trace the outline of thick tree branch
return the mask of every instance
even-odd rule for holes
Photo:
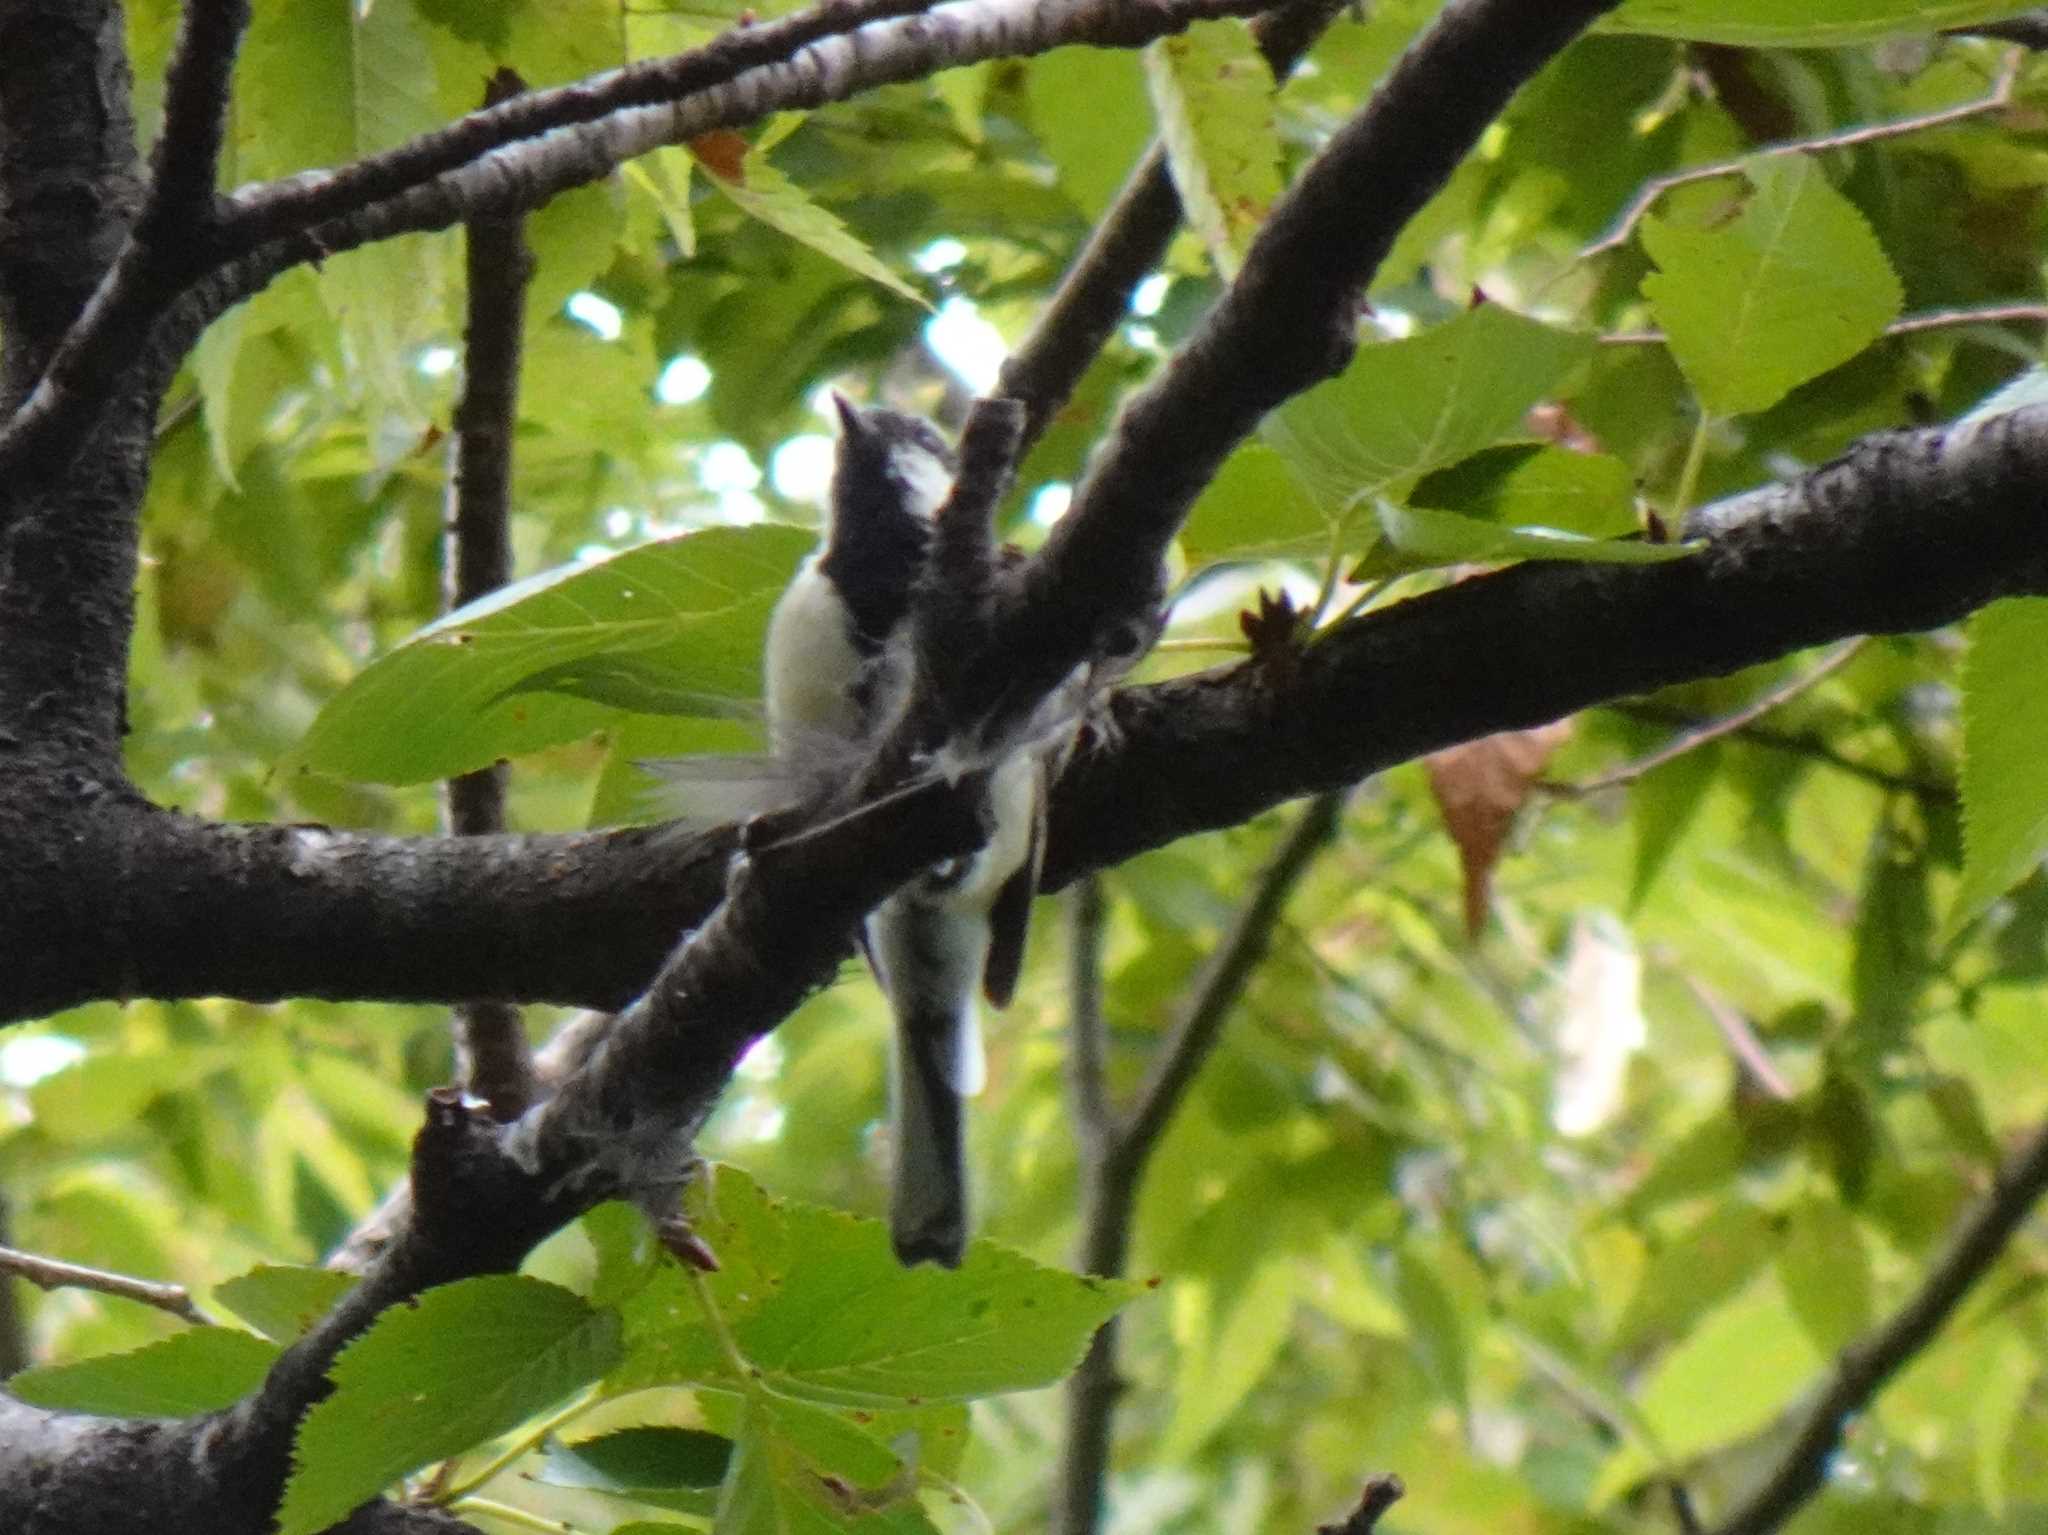
[[[1814,474],[1701,511],[1708,546],[1690,559],[1650,566],[1523,565],[1352,619],[1318,638],[1283,677],[1252,662],[1119,692],[1109,700],[1107,741],[1078,752],[1055,789],[1045,889],[1192,833],[1236,824],[1275,804],[1337,787],[1451,744],[1866,633],[1907,633],[1956,621],[1996,597],[2048,591],[2048,539],[2038,519],[2038,487],[2048,470],[2048,408],[2036,407],[1967,427],[1880,434]],[[559,836],[416,840],[299,827],[211,825],[127,801],[84,815],[62,800],[35,822],[0,827],[21,857],[0,866],[0,945],[17,958],[0,980],[0,1017],[30,1016],[98,997],[228,995],[263,1000],[295,995],[444,1001],[474,995],[618,1008],[634,995],[681,929],[701,920],[717,900],[734,829],[689,836],[663,827]]]
[[[414,1144],[411,1211],[356,1286],[273,1366],[260,1390],[221,1415],[179,1423],[35,1418],[17,1442],[0,1435],[0,1472],[49,1464],[53,1456],[100,1455],[121,1444],[147,1454],[164,1473],[128,1490],[126,1506],[102,1525],[52,1524],[51,1532],[181,1528],[141,1505],[150,1492],[165,1497],[167,1509],[205,1509],[207,1535],[255,1535],[268,1528],[288,1470],[293,1431],[306,1410],[326,1396],[332,1360],[385,1310],[438,1283],[512,1269],[534,1244],[599,1201],[628,1196],[657,1212],[671,1208],[691,1142],[747,1047],[835,971],[864,912],[916,870],[969,849],[983,836],[975,806],[981,786],[928,781],[733,860],[719,907],[678,945],[656,977],[548,1100],[508,1127],[470,1111],[458,1089],[429,1094],[427,1121]],[[0,1397],[0,1426],[21,1409]]]
[[[1712,1535],[1770,1535],[1823,1486],[1828,1468],[1849,1419],[1864,1407],[1892,1375],[1930,1343],[1974,1284],[1987,1272],[2048,1187],[2048,1125],[2035,1130],[1995,1176],[1991,1189],[1958,1226],[1945,1250],[1906,1304],[1880,1325],[1845,1348],[1812,1402],[1798,1415],[1796,1432],[1778,1464],[1725,1521],[1712,1527]]]
[[[150,181],[143,211],[136,222],[135,243],[146,248],[166,241],[187,240],[214,223],[213,206],[229,102],[230,83],[239,43],[251,17],[248,0],[186,0],[181,27],[166,71],[161,132],[153,152]]]
[[[1026,713],[1096,647],[1110,626],[1142,618],[1167,548],[1201,489],[1266,411],[1344,365],[1354,345],[1357,308],[1366,284],[1403,226],[1448,177],[1525,80],[1603,13],[1614,0],[1560,0],[1534,7],[1517,0],[1454,0],[1384,79],[1365,109],[1339,131],[1270,213],[1232,286],[1164,369],[1129,402],[1040,555],[1029,569],[1017,613],[999,631],[997,650],[1006,663],[997,715]]]
[[[672,102],[665,77],[607,77],[588,88],[595,96],[550,97],[563,126],[477,153],[506,128],[480,113],[418,157],[418,166],[453,158],[455,167],[416,181],[417,165],[380,164],[370,183],[402,188],[379,198],[327,190],[347,169],[284,185],[319,187],[313,206],[334,199],[341,211],[312,223],[299,215],[282,221],[283,232],[241,251],[199,241],[176,261],[124,256],[125,277],[102,286],[31,395],[0,434],[0,481],[32,469],[47,472],[68,463],[90,430],[100,404],[94,381],[141,350],[176,295],[192,289],[157,344],[180,353],[208,322],[294,265],[318,261],[398,234],[446,228],[470,218],[532,210],[563,190],[601,179],[629,158],[718,129],[743,125],[776,111],[807,108],[984,58],[1029,55],[1074,42],[1129,47],[1180,31],[1196,19],[1256,11],[1260,0],[1158,0],[1141,8],[1107,0],[976,0],[840,33],[837,27],[867,14],[860,5],[843,0],[763,51],[735,44],[697,71],[703,81]],[[626,98],[660,103],[617,107],[606,92],[615,88]],[[818,35],[804,47],[791,47],[810,28]],[[241,202],[232,198],[225,219],[236,219]],[[734,62],[767,56],[735,73]],[[247,194],[253,203],[273,193],[261,190]]]

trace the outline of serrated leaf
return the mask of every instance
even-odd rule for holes
[[[1960,780],[1964,814],[1964,868],[1942,929],[1947,942],[2006,890],[2030,873],[2048,851],[2048,785],[2039,768],[2048,754],[2048,695],[2040,686],[2042,656],[2048,655],[2048,598],[2019,598],[1996,602],[1973,615],[1966,624],[1967,646],[1963,669],[1963,744]]]
[[[1509,436],[1519,436],[1523,415],[1594,351],[1593,337],[1549,327],[1488,303],[1410,338],[1362,347],[1343,374],[1295,398],[1268,417],[1261,433],[1328,510],[1341,515],[1378,496],[1391,495],[1412,478],[1456,462]]]
[[[1619,564],[1652,564],[1690,557],[1701,545],[1686,543],[1653,543],[1641,540],[1594,539],[1540,530],[1504,528],[1460,514],[1377,499],[1373,509],[1381,537],[1351,576],[1354,581],[1372,580],[1428,568],[1526,559]]]
[[[934,1535],[935,1529],[915,1499],[916,1474],[895,1452],[864,1431],[825,1410],[763,1394],[750,1395],[740,1407],[735,1428],[737,1451],[717,1507],[713,1535],[833,1535],[846,1530],[865,1535]]]
[[[596,1309],[566,1289],[522,1276],[496,1274],[440,1287],[384,1312],[370,1330],[341,1353],[330,1372],[335,1392],[307,1413],[296,1438],[293,1468],[278,1515],[279,1535],[313,1535],[400,1477],[505,1433],[612,1368],[620,1354],[618,1313]]]
[[[615,655],[620,666],[673,681],[673,693],[724,710],[757,695],[759,652],[769,611],[813,538],[801,530],[765,525],[710,530],[634,549],[598,564],[560,568],[513,585],[430,626],[366,669],[322,710],[292,758],[305,766],[371,782],[412,783],[472,770],[504,757],[587,735],[609,717],[607,705],[576,694],[575,665]],[[552,673],[569,692],[538,692]]]
[[[757,150],[744,156],[739,177],[724,176],[706,161],[707,180],[744,212],[853,272],[878,283],[914,303],[930,309],[929,299],[880,260],[836,215],[813,201]]]
[[[184,1417],[226,1408],[258,1387],[281,1351],[274,1343],[232,1327],[199,1327],[125,1353],[102,1356],[68,1364],[25,1369],[8,1378],[8,1393],[40,1407],[113,1416]]]
[[[1220,275],[1233,278],[1253,237],[1282,189],[1273,75],[1244,23],[1233,18],[1195,25],[1179,35],[1162,39],[1143,50],[1146,77],[1173,178],[1189,223],[1203,241]]]
[[[356,1283],[355,1275],[317,1267],[265,1264],[215,1286],[214,1300],[269,1338],[283,1345],[293,1342],[335,1305]]]
[[[2014,0],[1805,0],[1795,7],[1778,0],[1629,0],[1602,23],[1602,30],[1645,34],[1755,48],[1838,47],[1904,33],[1926,34],[2020,14],[2029,7]]]
[[[1136,1285],[1064,1274],[988,1242],[972,1243],[964,1264],[951,1274],[926,1265],[906,1270],[893,1258],[882,1223],[770,1196],[732,1168],[719,1168],[710,1184],[694,1186],[689,1199],[692,1223],[722,1263],[704,1282],[733,1341],[749,1366],[749,1379],[786,1396],[834,1405],[888,1407],[917,1402],[958,1401],[1049,1384],[1073,1367],[1097,1326],[1136,1292]],[[689,1282],[670,1269],[624,1304],[629,1354],[612,1382],[621,1389],[670,1382],[732,1382],[732,1364],[702,1319]]]
[[[1795,388],[1854,356],[1880,335],[1901,308],[1902,291],[1897,277],[1861,212],[1831,187],[1816,164],[1802,158],[1755,161],[1746,172],[1755,192],[1737,218],[1710,228],[1692,228],[1658,218],[1643,221],[1643,246],[1659,268],[1642,285],[1680,367],[1710,414],[1726,416],[1764,411]]]

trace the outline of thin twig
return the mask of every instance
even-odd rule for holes
[[[1750,724],[1735,732],[1733,738],[1765,750],[1800,757],[1832,768],[1889,791],[1905,794],[1929,805],[1953,805],[1958,796],[1952,783],[1878,768],[1852,758],[1825,740],[1771,730],[1767,725]],[[1690,712],[1645,701],[1634,701],[1607,706],[1618,715],[1647,723],[1688,729],[1711,723]]]
[[[1788,1103],[1798,1096],[1772,1061],[1767,1050],[1741,1013],[1716,992],[1689,975],[1686,979],[1689,988],[1713,1021],[1740,1065],[1766,1095]]]
[[[1071,1040],[1068,1059],[1069,1095],[1086,1154],[1095,1158],[1113,1129],[1107,1082],[1107,1030],[1103,999],[1103,948],[1107,911],[1099,875],[1089,874],[1077,881],[1068,895],[1069,1007],[1071,1018]]]
[[[1341,792],[1319,795],[1301,815],[1204,970],[1191,1005],[1181,1014],[1140,1090],[1120,1139],[1134,1172],[1142,1166],[1216,1042],[1222,1026],[1263,956],[1287,899],[1316,856],[1335,836],[1345,795]]]
[[[1317,1535],[1372,1535],[1382,1517],[1406,1492],[1405,1486],[1398,1476],[1388,1474],[1372,1477],[1364,1486],[1357,1507],[1340,1523],[1317,1526]]]
[[[503,586],[511,577],[510,492],[526,290],[535,262],[524,236],[523,216],[478,217],[466,229],[467,312],[464,387],[455,412],[444,571],[449,609],[462,607]],[[478,999],[456,1005],[453,1021],[462,1083],[503,1123],[517,1118],[534,1100],[536,1075],[519,1008],[503,1002]],[[444,789],[447,830],[458,835],[484,835],[505,831],[506,766],[502,762],[449,779]],[[525,87],[510,69],[498,71],[485,90],[485,108],[516,97]]]
[[[2048,1184],[2048,1124],[2036,1129],[1995,1176],[1991,1189],[1958,1226],[1948,1246],[1914,1294],[1890,1317],[1842,1351],[1835,1366],[1798,1420],[1796,1432],[1778,1464],[1727,1520],[1714,1527],[1713,1535],[1766,1535],[1778,1529],[1825,1484],[1828,1468],[1849,1419],[1869,1402],[1886,1381],[1932,1341],[1966,1294],[1999,1257]]]
[[[1887,325],[1882,332],[1882,336],[1895,337],[1970,326],[2009,323],[2048,323],[2048,305],[2024,301],[1976,306],[1962,306],[1926,311],[1900,317]],[[1669,338],[1659,329],[1607,332],[1598,338],[1604,346],[1666,345]]]
[[[1128,1118],[1118,1125],[1105,1100],[1099,1110],[1103,1132],[1089,1138],[1083,1162],[1082,1233],[1076,1260],[1086,1273],[1118,1277],[1126,1267],[1132,1220],[1147,1161],[1266,952],[1286,902],[1316,856],[1335,836],[1345,796],[1341,791],[1318,796],[1295,823],[1195,983]],[[1116,1403],[1124,1390],[1118,1362],[1119,1334],[1114,1317],[1098,1331],[1068,1387],[1064,1444],[1054,1497],[1058,1535],[1093,1535],[1099,1526]]]
[[[1545,792],[1568,797],[1581,797],[1630,784],[1656,769],[1708,743],[1740,731],[1763,716],[1813,687],[1851,660],[1865,641],[1858,639],[1847,642],[1805,674],[1789,679],[1735,712],[1688,729],[1652,752],[1594,778],[1573,783],[1544,780],[1539,785]]]
[[[173,1283],[150,1281],[56,1260],[9,1247],[0,1247],[0,1274],[12,1274],[45,1290],[77,1288],[136,1301],[199,1325],[211,1325],[212,1319],[196,1306],[185,1287]]]
[[[1705,1535],[1704,1527],[1701,1523],[1689,1489],[1684,1482],[1674,1478],[1668,1483],[1668,1494],[1672,1507],[1674,1519],[1681,1535]]]
[[[1626,244],[1643,218],[1665,194],[1680,187],[1742,174],[1759,160],[1845,149],[1949,126],[2008,107],[2024,54],[2018,48],[2006,52],[1989,92],[1981,98],[1939,111],[1763,146],[1736,157],[1675,172],[1648,181],[1607,232],[1580,252],[1577,260],[1584,261]]]

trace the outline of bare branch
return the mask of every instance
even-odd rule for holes
[[[1836,132],[1762,146],[1737,157],[1675,172],[1647,182],[1606,233],[1584,248],[1576,259],[1584,261],[1626,244],[1641,221],[1666,193],[1686,185],[1743,174],[1756,162],[1769,159],[1847,149],[1953,125],[2003,110],[2009,106],[2024,54],[2016,48],[2007,52],[1987,93],[1981,98],[1937,111]]]
[[[1902,316],[1887,325],[1881,334],[1894,337],[1979,325],[2014,323],[2048,323],[2048,304],[2029,302],[2006,303],[1951,307]],[[1610,346],[1665,345],[1668,339],[1661,330],[1646,330],[1606,332],[1599,337],[1601,344]]]
[[[445,566],[448,608],[452,610],[484,597],[511,579],[510,494],[526,289],[535,265],[520,216],[475,219],[466,228],[467,313],[464,386],[454,417]],[[474,998],[457,1004],[454,1017],[460,1080],[502,1122],[518,1118],[535,1096],[534,1068],[519,1009],[507,1003]],[[444,787],[446,825],[456,835],[490,834],[505,831],[506,764],[501,763],[450,779]],[[485,108],[515,96],[524,88],[516,73],[503,69],[487,86]]]
[[[1265,953],[1286,901],[1317,855],[1333,840],[1342,814],[1343,793],[1322,794],[1302,813],[1204,968],[1189,1006],[1180,1014],[1143,1085],[1119,1140],[1119,1153],[1139,1172],[1219,1037],[1221,1029]]]
[[[216,249],[194,248],[177,261],[148,261],[127,252],[73,327],[36,388],[0,436],[0,481],[33,467],[46,471],[67,462],[85,440],[102,402],[93,384],[135,356],[160,320],[169,319],[156,344],[179,353],[213,319],[287,270],[404,233],[442,229],[476,216],[531,210],[562,191],[601,179],[629,158],[718,129],[744,125],[776,111],[808,108],[985,58],[1035,54],[1070,42],[1133,47],[1182,30],[1197,19],[1255,11],[1259,0],[1157,0],[1141,8],[1105,0],[970,0],[930,13],[871,23],[848,35],[824,24],[809,45],[791,48],[788,37],[765,61],[734,71],[727,55],[686,98],[618,108],[588,121],[569,120],[544,135],[456,156],[454,167],[420,180],[383,166],[403,189],[366,202],[357,191],[337,198],[343,211],[317,222],[288,222],[285,231],[256,245],[249,230],[235,236],[247,250],[224,262]],[[861,0],[835,0],[831,22],[862,16]],[[189,288],[174,317],[165,312]],[[224,219],[239,218],[232,198]]]
[[[1372,1535],[1379,1521],[1407,1491],[1400,1477],[1389,1474],[1370,1478],[1363,1488],[1358,1506],[1339,1524],[1317,1526],[1317,1535]]]
[[[186,0],[181,26],[165,75],[162,128],[153,152],[150,183],[136,230],[137,243],[146,247],[210,233],[214,225],[213,204],[229,100],[230,83],[239,43],[251,17],[248,0]]]
[[[1148,1159],[1264,956],[1287,900],[1319,852],[1335,838],[1344,796],[1337,793],[1320,796],[1297,820],[1193,985],[1128,1117],[1120,1125],[1107,1105],[1099,1057],[1093,1064],[1099,1131],[1083,1134],[1082,1233],[1076,1260],[1085,1273],[1116,1277],[1125,1271],[1133,1218]],[[1066,1427],[1055,1495],[1059,1535],[1093,1535],[1099,1524],[1117,1400],[1121,1395],[1118,1322],[1113,1318],[1099,1329],[1068,1388]],[[1086,1019],[1076,1001],[1076,1101],[1084,1102],[1081,1032],[1100,1028],[1099,997],[1094,1020]]]
[[[998,639],[1013,673],[996,712],[1021,717],[1088,655],[1109,627],[1143,617],[1167,547],[1203,486],[1268,410],[1343,366],[1353,348],[1361,293],[1401,228],[1449,176],[1524,81],[1611,6],[1611,0],[1559,0],[1533,7],[1516,0],[1453,0],[1389,73],[1366,108],[1340,130],[1270,213],[1225,296],[1161,372],[1130,400],[1046,545],[1028,569],[1021,602]]]
[[[0,1274],[11,1274],[46,1290],[77,1288],[138,1302],[199,1325],[210,1325],[213,1320],[196,1306],[185,1287],[173,1283],[150,1281],[52,1259],[10,1247],[0,1246]]]
[[[1987,1194],[1964,1219],[1918,1289],[1891,1317],[1845,1348],[1810,1404],[1798,1415],[1796,1431],[1779,1463],[1725,1521],[1713,1527],[1712,1535],[1770,1535],[1823,1486],[1827,1469],[1849,1418],[1862,1409],[1897,1370],[1928,1346],[1974,1284],[1987,1272],[2048,1186],[2048,1125],[2034,1131],[1997,1173]]]
[[[1102,951],[1107,909],[1099,876],[1091,874],[1078,880],[1068,896],[1069,1008],[1071,1017],[1068,1062],[1069,1095],[1086,1157],[1095,1160],[1114,1127],[1107,1084],[1107,1028],[1103,998]]]
[[[1539,787],[1549,793],[1577,798],[1630,784],[1659,767],[1705,745],[1739,731],[1812,688],[1846,664],[1862,647],[1861,639],[1845,643],[1811,669],[1789,679],[1730,714],[1688,728],[1656,750],[1592,778],[1575,782],[1544,781]]]

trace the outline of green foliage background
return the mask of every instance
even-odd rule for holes
[[[1602,794],[1532,802],[1496,878],[1489,930],[1465,940],[1460,866],[1418,766],[1364,785],[1149,1169],[1137,1224],[1117,1458],[1116,1505],[1146,1530],[1297,1531],[1337,1512],[1365,1471],[1398,1469],[1411,1491],[1386,1527],[1437,1534],[1665,1529],[1665,1479],[1720,1507],[1768,1460],[1773,1424],[1845,1342],[1901,1299],[2017,1133],[2048,1115],[2048,935],[2038,611],[2013,605],[1958,633],[1877,642],[1760,723]],[[461,632],[507,643],[435,647],[441,507],[461,310],[459,237],[414,237],[293,273],[211,331],[172,397],[149,499],[129,760],[152,795],[208,815],[432,832],[432,776],[514,754],[513,823],[558,829],[645,812],[635,758],[744,744],[757,634],[816,509],[729,475],[824,427],[813,394],[832,379],[932,409],[956,382],[919,342],[931,305],[962,299],[1014,343],[1158,120],[1204,193],[1155,312],[1133,317],[1025,468],[1017,509],[1075,475],[1116,404],[1201,313],[1259,210],[1438,7],[1385,0],[1339,22],[1277,98],[1247,72],[1235,22],[1149,60],[1072,50],[881,91],[757,133],[742,196],[674,150],[539,212],[518,445],[518,565],[530,575],[688,532],[698,536],[549,584]],[[1259,583],[1312,595],[1342,574],[1428,585],[1452,562],[1517,555],[1642,558],[1638,496],[1663,514],[1821,462],[1870,429],[1957,416],[2038,358],[2038,324],[1884,332],[1896,314],[2040,299],[2048,64],[2025,62],[2011,110],[1863,149],[1771,162],[1667,195],[1636,243],[1577,262],[1648,177],[1787,137],[1924,112],[1984,95],[2001,50],[1928,35],[1998,6],[1638,2],[1551,66],[1404,236],[1370,296],[1393,339],[1273,420],[1204,498],[1182,550],[1198,584],[1172,637],[1228,646]],[[205,1001],[89,1007],[13,1031],[0,1049],[0,1141],[15,1244],[194,1286],[203,1305],[273,1336],[319,1281],[264,1280],[261,1299],[220,1288],[255,1265],[316,1263],[401,1173],[421,1091],[451,1073],[440,1009]],[[1060,1424],[1055,1394],[988,1395],[1059,1373],[1093,1313],[1080,1303],[1031,1364],[951,1392],[912,1371],[856,1420],[843,1393],[737,1389],[686,1280],[638,1278],[632,1219],[617,1211],[537,1255],[524,1305],[587,1351],[440,1455],[586,1398],[568,1440],[654,1427],[682,1437],[550,1454],[544,1486],[503,1476],[489,1495],[595,1529],[674,1516],[743,1529],[954,1526],[956,1482],[999,1530],[1040,1528]],[[236,80],[232,180],[341,162],[469,109],[500,62],[542,85],[707,39],[735,8],[590,0],[317,0],[261,7]],[[2034,1235],[1860,1422],[1800,1532],[2021,1530],[2048,1522],[2047,1247]],[[883,1203],[883,1017],[871,984],[851,971],[756,1051],[706,1147],[781,1196],[872,1215]],[[1078,1151],[1064,1098],[1063,926],[1048,899],[1020,1002],[992,1031],[992,1085],[972,1124],[982,1234],[1052,1265],[1074,1246]],[[1133,1087],[1287,819],[1280,816],[1144,856],[1106,877],[1112,1085]],[[1550,776],[1593,777],[1811,667],[1798,659],[1581,718]],[[68,1291],[30,1302],[37,1358],[58,1364],[161,1342],[179,1323]],[[271,1346],[241,1332],[144,1371],[184,1406],[242,1389]],[[872,1284],[1010,1297],[1052,1279],[981,1248],[957,1281],[873,1271]],[[139,0],[130,17],[146,119],[176,7]],[[294,1490],[308,1519],[416,1466],[367,1454],[370,1484]],[[49,1397],[132,1411],[134,1374],[100,1372]],[[682,356],[709,370],[700,398],[661,404],[656,380]],[[1524,425],[1535,403],[1558,403],[1596,454]],[[1761,1043],[1782,1093],[1739,1064],[1730,1019]],[[925,1506],[901,1482],[906,1430],[922,1436]],[[652,1343],[649,1283],[690,1322]],[[611,305],[616,336],[567,312],[576,293]],[[747,1221],[750,1182],[705,1219]],[[1657,325],[1670,347],[1593,339]],[[1220,659],[1175,649],[1154,673]]]

